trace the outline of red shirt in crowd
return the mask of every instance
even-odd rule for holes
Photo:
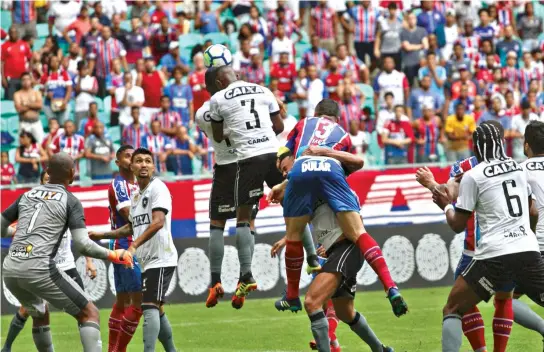
[[[0,184],[3,185],[7,185],[11,184],[13,180],[15,175],[15,171],[14,166],[10,163],[5,164],[1,165],[0,174]]]
[[[452,100],[456,99],[460,97],[461,88],[463,84],[461,81],[457,81],[452,84],[451,91],[451,96]],[[471,81],[465,82],[468,86],[468,96],[473,97],[477,96],[477,88],[475,84]]]
[[[143,105],[144,107],[155,108],[160,108],[160,98],[162,94],[162,80],[159,72],[156,70],[150,73],[146,72],[142,72],[142,78],[141,87],[144,91],[145,101]]]
[[[201,72],[196,71],[190,74],[188,78],[188,81],[192,89],[193,99],[193,103],[194,111],[197,111],[205,102],[211,98],[210,93],[206,90],[205,79],[205,74],[206,70],[199,71]]]
[[[295,64],[291,63],[287,66],[281,67],[279,63],[274,63],[271,68],[270,75],[273,78],[277,78],[279,82],[278,83],[278,89],[283,92],[290,92],[292,89],[294,80],[297,76],[297,72]]]
[[[156,10],[152,13],[151,18],[151,23],[155,24],[159,24],[161,22],[162,18],[167,17],[167,15],[164,11],[160,10]]]
[[[6,77],[19,79],[22,74],[23,73],[28,70],[28,64],[32,56],[32,52],[28,43],[22,40],[15,41],[17,42],[7,41],[1,45],[1,60],[4,66],[4,73]]]
[[[98,120],[98,118],[93,118],[89,117],[83,129],[85,138],[86,137],[90,135],[91,134],[92,134],[94,126]]]
[[[325,81],[325,86],[329,94],[329,98],[334,100],[338,102],[340,102],[340,98],[339,98],[337,90],[339,85],[342,81],[343,80],[343,76],[341,74],[337,73],[330,73],[326,76]]]

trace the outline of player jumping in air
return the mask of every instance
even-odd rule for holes
[[[363,167],[363,161],[359,157],[357,163],[349,165],[345,164],[346,158],[352,159],[353,155],[348,152],[351,148],[351,141],[349,136],[337,123],[340,112],[337,102],[329,99],[325,99],[317,105],[315,114],[320,117],[307,117],[299,122],[289,136],[286,146],[289,150],[279,162],[279,168],[287,177],[286,181],[272,189],[268,199],[275,199],[284,194],[284,215],[287,229],[286,237],[285,261],[287,277],[287,293],[275,303],[276,309],[296,311],[303,309],[299,296],[299,285],[302,263],[300,259],[303,255],[300,237],[303,230],[310,220],[315,202],[319,200],[326,201],[335,213],[344,235],[354,243],[381,280],[390,301],[395,315],[399,316],[407,313],[407,306],[392,279],[380,248],[374,239],[366,232],[359,214],[359,205],[346,180],[346,175]]]
[[[54,261],[60,271],[63,271],[79,285],[83,290],[84,288],[83,282],[76,268],[73,254],[71,250],[71,234],[69,230],[67,230],[64,235],[55,257]],[[13,342],[22,330],[29,316],[29,314],[25,308],[21,306],[13,318],[6,336],[6,340],[1,352],[10,352]],[[90,278],[93,279],[97,276],[97,272],[91,258],[87,257],[86,260],[86,271]],[[49,175],[44,171],[40,174],[40,184],[42,185],[48,183],[49,179]]]
[[[138,148],[133,152],[131,160],[131,169],[136,177],[139,187],[139,192],[132,196],[130,209],[129,222],[119,229],[97,235],[107,238],[120,238],[132,235],[133,241],[127,250],[138,257],[141,265],[143,288],[142,309],[144,318],[143,329],[144,352],[154,352],[157,338],[167,352],[175,352],[176,350],[173,339],[171,325],[164,311],[165,296],[177,264],[177,251],[172,240],[171,227],[172,197],[166,185],[160,180],[154,176],[155,167],[152,153],[144,148]]]
[[[214,174],[210,199],[210,228],[209,251],[211,274],[211,282],[206,306],[211,307],[215,306],[224,293],[221,281],[221,269],[224,253],[224,229],[227,219],[236,218],[235,197],[235,183],[238,167],[236,150],[229,138],[227,136],[220,144],[211,138],[215,154],[216,163],[214,167]],[[209,137],[213,137],[212,122],[210,116],[210,106],[208,100],[197,112],[195,118],[198,127]],[[306,229],[304,238],[307,255],[308,268],[319,269],[317,258],[309,229]],[[216,85],[217,68],[212,67],[208,69],[205,76],[206,88],[212,96],[219,91]],[[255,232],[254,221],[258,208],[257,203],[252,212],[250,227],[252,236],[250,246],[252,258],[255,239]],[[232,306],[237,309],[242,308],[246,296],[237,296],[235,293],[232,297]]]
[[[520,165],[505,155],[501,132],[492,124],[482,124],[473,132],[474,152],[479,164],[463,175],[459,188],[459,196],[454,207],[451,203],[451,196],[447,188],[443,191],[436,187],[433,192],[433,200],[445,213],[448,224],[456,233],[465,230],[467,222],[475,211],[479,228],[479,238],[476,242],[474,258],[455,282],[443,311],[444,318],[442,329],[442,351],[447,352],[459,351],[462,341],[462,316],[482,300],[487,301],[498,291],[505,291],[505,287],[513,287],[514,283],[538,304],[544,305],[540,298],[544,293],[544,261],[540,255],[537,239],[530,227],[529,210],[532,201],[526,175]],[[494,318],[495,351],[504,351],[511,331],[513,317],[512,300],[496,299],[505,303],[495,308],[501,316]]]
[[[70,314],[78,321],[80,337],[84,352],[102,352],[98,310],[80,286],[63,271],[59,271],[53,259],[57,252],[63,236],[68,228],[71,233],[75,249],[84,255],[132,266],[132,256],[130,252],[120,249],[114,251],[103,248],[89,239],[84,220],[83,208],[79,200],[66,189],[73,180],[75,173],[73,160],[67,153],[61,152],[51,157],[47,170],[50,178],[48,184],[38,186],[23,194],[3,212],[0,218],[0,230],[2,237],[13,236],[13,229],[8,228],[10,224],[18,220],[16,231],[3,265],[3,277],[6,286],[33,318],[33,339],[38,351],[54,351],[49,323],[49,313],[46,302]]]
[[[142,301],[141,272],[140,265],[134,256],[134,268],[126,268],[121,265],[114,264],[114,278],[116,293],[116,299],[109,317],[109,337],[108,352],[124,352],[132,337],[138,325],[142,314],[141,305]],[[131,145],[123,145],[116,151],[116,164],[119,169],[119,174],[110,184],[108,190],[110,221],[112,230],[120,228],[127,224],[129,216],[131,201],[131,196],[139,191],[138,185],[130,168],[131,160],[134,149]],[[133,237],[128,236],[110,240],[110,249],[129,249]],[[106,237],[94,235],[90,238],[97,241]]]

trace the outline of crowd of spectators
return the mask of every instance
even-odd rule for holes
[[[4,100],[12,100],[19,118],[19,138],[13,161],[7,152],[2,153],[2,185],[14,182],[36,182],[41,168],[52,154],[59,151],[68,151],[92,179],[106,179],[112,177],[115,146],[120,143],[147,147],[154,153],[159,172],[168,172],[178,175],[192,175],[196,164],[208,171],[213,163],[213,152],[205,135],[194,126],[194,113],[210,97],[205,88],[203,51],[214,42],[210,39],[203,40],[187,50],[185,40],[189,35],[223,33],[233,54],[233,66],[243,80],[268,86],[291,110],[285,122],[287,128],[294,126],[297,119],[312,115],[318,102],[326,96],[339,102],[342,111],[340,123],[352,136],[355,153],[368,154],[374,146],[374,163],[397,164],[453,161],[471,155],[471,135],[478,123],[493,119],[504,126],[509,155],[517,159],[523,159],[523,132],[530,119],[544,120],[543,5],[538,0],[482,1],[397,0],[350,1],[246,0],[212,1],[82,0],[42,1],[2,1],[3,10],[12,12],[12,27],[2,28],[1,69]],[[112,138],[113,131],[119,131],[119,138]]]

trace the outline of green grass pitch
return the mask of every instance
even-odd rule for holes
[[[219,305],[211,309],[205,308],[204,302],[195,304],[166,305],[166,311],[173,326],[174,338],[178,350],[185,352],[197,351],[202,352],[289,352],[309,351],[308,343],[311,338],[308,319],[304,313],[277,312],[273,307],[273,299],[250,299],[246,300],[244,308],[238,311],[230,307],[230,299],[223,299]],[[420,352],[440,352],[442,307],[449,292],[449,287],[422,289],[406,289],[402,291],[410,307],[408,315],[397,319],[392,313],[389,305],[382,292],[357,292],[356,307],[366,318],[382,342],[395,348],[395,351]],[[75,320],[66,314],[54,313],[51,319],[51,324],[55,350],[72,352],[81,351],[81,346]],[[533,331],[529,331],[515,324],[508,346],[508,351],[542,351],[542,337]],[[340,342],[344,351],[371,351],[345,324],[340,324],[337,333]],[[12,352],[23,352],[34,351],[29,322],[13,346]],[[492,304],[480,304],[480,309],[484,315],[488,348],[492,350],[493,338],[491,329],[493,310]],[[103,350],[107,350],[108,331],[107,326],[109,310],[103,309],[101,313],[101,319]],[[141,352],[143,348],[141,329],[141,324],[127,350],[131,352]],[[12,317],[3,315],[1,327],[2,344]],[[544,309],[524,298],[538,314],[543,315]],[[470,347],[464,338],[462,351],[469,351]],[[157,351],[164,350],[157,344]]]

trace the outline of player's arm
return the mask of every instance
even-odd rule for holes
[[[223,117],[219,115],[219,105],[217,101],[213,97],[210,101],[210,115],[211,123],[213,138],[219,144],[224,138],[224,131],[223,129],[224,121]]]
[[[530,227],[536,234],[536,228],[539,218],[539,214],[538,209],[537,209],[535,200],[530,195],[529,197],[529,207],[530,223]]]
[[[18,219],[18,208],[19,202],[22,196],[22,195],[13,203],[1,214],[0,219],[0,233],[1,237],[11,237],[15,234],[15,229],[9,226]]]
[[[310,146],[304,151],[303,155],[316,156],[321,156],[326,157],[333,158],[341,162],[344,167],[351,173],[361,169],[364,165],[364,160],[356,155],[347,152],[316,146]]]
[[[115,263],[124,264],[128,266],[132,266],[132,255],[122,250],[117,250],[113,251],[105,248],[92,241],[88,236],[88,230],[86,229],[83,208],[79,200],[72,195],[70,195],[67,203],[68,221],[68,227],[72,233],[72,237],[75,249],[83,255],[89,257],[109,260]]]
[[[448,193],[452,202],[458,197],[459,187],[459,181],[455,178],[450,178],[446,184],[440,184],[435,180],[433,175],[429,168],[424,167],[418,169],[416,173],[416,180],[424,187],[431,191],[431,192],[438,188],[442,188],[446,187],[448,189]]]
[[[270,99],[269,106],[269,111],[271,120],[273,125],[272,126],[274,133],[277,135],[283,132],[284,126],[283,119],[281,115],[282,110],[278,102],[278,100],[269,89],[267,93]]]
[[[474,179],[468,174],[463,177],[459,189],[459,196],[455,208],[451,203],[451,196],[447,187],[444,192],[437,188],[433,189],[433,200],[440,208],[444,210],[448,224],[452,230],[458,233],[463,231],[466,227],[466,223],[474,211],[477,201],[478,191],[478,187]]]
[[[117,229],[111,231],[107,231],[102,233],[91,231],[88,232],[89,236],[93,241],[97,241],[103,239],[116,239],[128,237],[133,234],[132,225],[129,221],[128,223],[121,227]]]
[[[159,231],[163,228],[166,221],[166,213],[167,215],[166,209],[154,209],[152,212],[152,219],[151,223],[145,231],[132,243],[128,250],[132,253],[135,253],[136,249],[147,242],[149,240]]]

